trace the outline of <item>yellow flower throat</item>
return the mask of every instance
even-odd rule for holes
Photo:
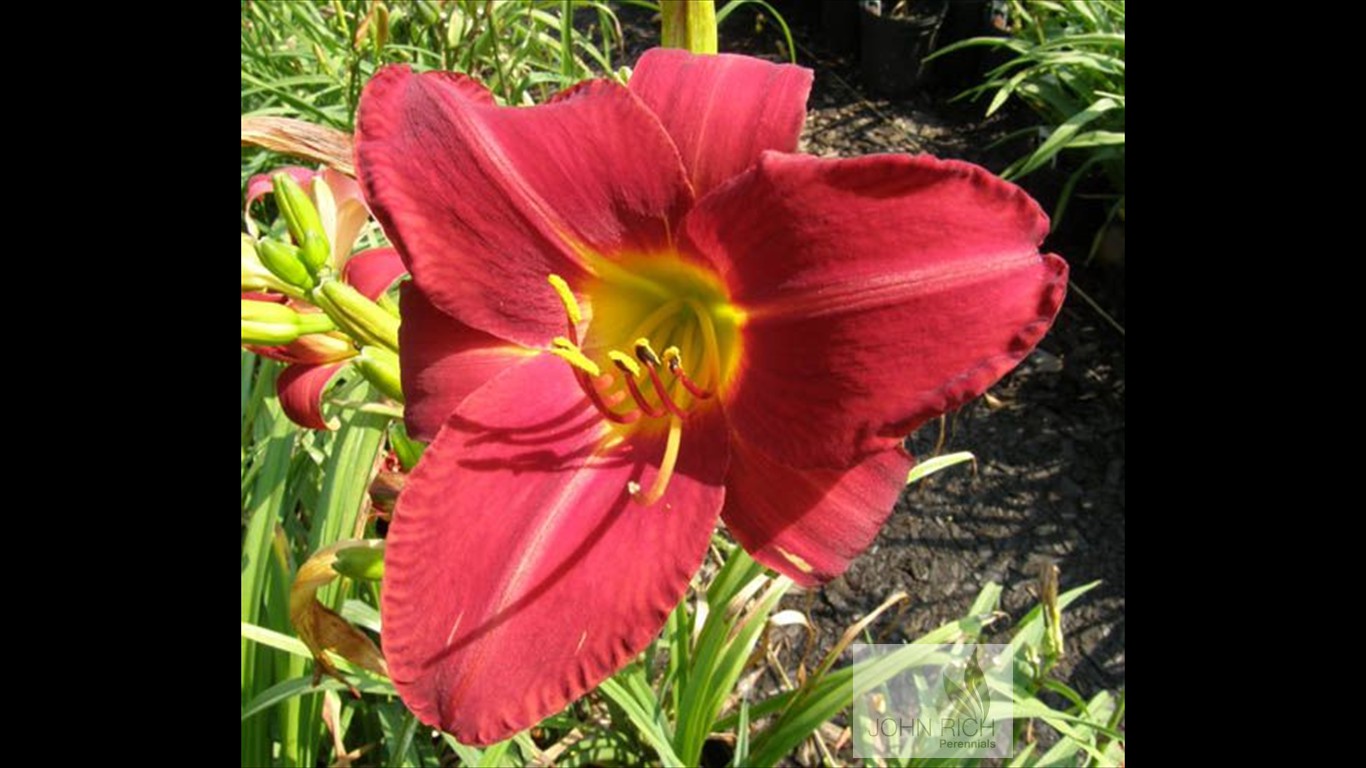
[[[739,332],[746,314],[731,303],[720,281],[709,270],[672,257],[638,257],[616,262],[599,262],[592,278],[583,288],[593,314],[581,339],[584,314],[572,289],[562,277],[552,274],[547,278],[567,312],[566,335],[554,338],[550,352],[567,361],[591,403],[618,431],[667,430],[665,455],[650,489],[630,488],[634,500],[644,505],[654,504],[664,493],[676,462],[683,424],[690,416],[711,405],[735,377],[739,360]]]

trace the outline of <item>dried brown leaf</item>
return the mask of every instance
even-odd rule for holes
[[[346,683],[326,654],[331,651],[362,668],[379,675],[388,676],[387,666],[380,651],[366,635],[351,625],[338,614],[317,601],[316,592],[339,576],[332,568],[338,552],[345,549],[360,547],[374,548],[383,546],[382,540],[349,540],[335,543],[318,551],[300,567],[290,591],[290,619],[299,637],[309,649],[316,662],[314,674],[315,685],[324,673]]]
[[[355,176],[352,137],[347,133],[331,128],[291,118],[260,116],[243,116],[241,120],[241,142],[262,147],[274,151],[317,161],[345,174]]]

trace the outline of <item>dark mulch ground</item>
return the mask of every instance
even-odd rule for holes
[[[1085,695],[1125,685],[1125,457],[1124,338],[1073,290],[1052,332],[1024,364],[992,389],[998,408],[979,400],[951,416],[945,451],[970,450],[979,458],[978,474],[961,464],[907,491],[873,547],[840,578],[816,592],[789,596],[788,607],[809,610],[818,631],[815,650],[823,654],[848,626],[899,589],[912,597],[902,613],[885,615],[878,625],[888,640],[911,639],[963,614],[988,580],[1004,584],[1003,608],[1014,622],[1037,600],[1036,579],[1040,560],[1054,560],[1060,567],[1063,590],[1098,579],[1104,582],[1065,613],[1067,656],[1057,674]],[[983,120],[983,104],[947,104],[955,89],[947,85],[896,103],[868,96],[856,63],[828,52],[797,24],[798,62],[816,71],[802,150],[818,155],[853,156],[879,152],[924,152],[972,161],[998,172],[1024,151],[1018,144],[987,151],[987,144],[1032,121],[1027,113],[1013,109]],[[1073,263],[1073,280],[1122,325],[1124,318],[1123,263],[1084,265],[1103,208],[1083,200],[1074,205],[1063,228],[1045,245]],[[722,26],[721,49],[781,59],[781,35],[773,24],[756,24],[756,14],[742,9]],[[622,7],[630,60],[657,40],[656,28],[646,13]],[[1038,172],[1021,182],[1050,211],[1066,174]],[[929,425],[911,438],[916,455],[927,455],[938,437],[938,425]]]

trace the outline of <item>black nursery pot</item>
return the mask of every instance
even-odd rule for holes
[[[936,35],[947,11],[948,0],[913,0],[910,16],[903,18],[891,18],[874,14],[866,8],[861,8],[861,64],[865,83],[875,93],[891,98],[904,98],[915,92],[922,81],[925,67],[923,59],[933,51]],[[883,2],[884,11],[891,9],[893,2]]]
[[[860,13],[858,0],[821,0],[819,12],[819,22],[820,36],[832,52],[849,54],[857,53],[860,36]]]
[[[992,34],[987,0],[952,0],[948,5],[947,11],[936,39],[936,50],[966,39]],[[979,46],[973,46],[950,53],[931,63],[931,76],[936,87],[949,87],[956,91],[961,91],[981,82],[982,62],[985,49]]]

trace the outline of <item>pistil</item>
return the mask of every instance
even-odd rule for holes
[[[634,481],[628,482],[628,489],[633,500],[645,507],[656,503],[666,491],[675,468],[681,443],[682,421],[676,417],[671,420],[665,448],[665,452],[656,475],[649,489],[642,492],[641,486]]]

